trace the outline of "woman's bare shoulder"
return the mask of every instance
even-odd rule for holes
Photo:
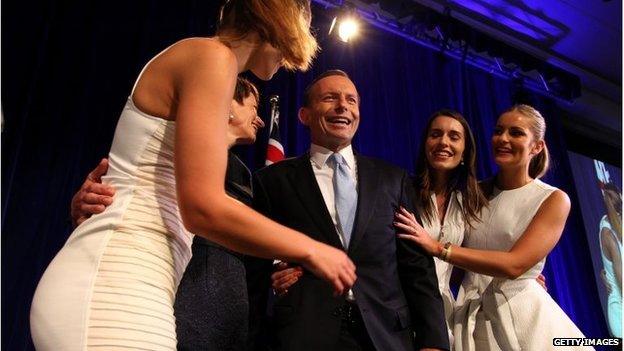
[[[194,71],[206,69],[217,71],[229,71],[237,68],[237,62],[234,54],[231,49],[216,39],[208,38],[189,38],[178,41],[169,48],[163,53],[173,61],[179,63],[179,67],[184,71]]]
[[[555,190],[551,192],[541,204],[538,210],[538,214],[540,213],[544,214],[548,216],[554,216],[558,218],[563,218],[564,222],[569,213],[571,205],[569,197],[565,192],[559,189],[555,189]]]
[[[567,193],[560,189],[556,189],[548,196],[547,200],[552,205],[550,206],[563,207],[570,207],[570,199]]]
[[[148,63],[133,93],[133,99],[139,109],[157,116],[170,116],[166,119],[176,119],[169,114],[183,90],[196,89],[206,89],[201,86],[208,83],[227,88],[229,83],[235,81],[237,73],[237,62],[234,53],[226,46],[217,40],[208,38],[189,38],[178,41],[163,51]]]

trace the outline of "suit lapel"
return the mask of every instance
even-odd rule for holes
[[[368,223],[374,211],[379,188],[380,174],[375,169],[373,162],[370,159],[357,155],[356,156],[358,179],[358,202],[356,215],[353,232],[349,247],[349,253],[353,253],[362,238],[365,234]]]
[[[289,180],[296,191],[303,205],[312,219],[320,229],[328,244],[338,248],[343,248],[342,244],[335,229],[331,216],[328,211],[312,169],[309,153],[298,157],[294,172],[290,174]]]

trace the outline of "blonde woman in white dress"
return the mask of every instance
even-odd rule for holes
[[[331,284],[338,295],[348,289],[355,280],[354,266],[344,252],[313,240],[306,236],[269,220],[227,195],[224,188],[228,145],[228,119],[238,73],[249,70],[262,79],[268,80],[283,65],[291,69],[307,69],[316,50],[316,41],[310,33],[310,8],[307,0],[229,0],[223,7],[220,27],[215,38],[191,38],[175,43],[151,60],[140,75],[120,117],[109,156],[109,171],[103,180],[116,188],[115,201],[103,213],[93,216],[76,229],[48,267],[37,287],[31,309],[31,330],[36,350],[109,350],[116,349],[175,350],[176,342],[173,302],[179,281],[190,258],[192,235],[199,235],[237,252],[299,263]]]
[[[544,137],[546,128],[544,119],[538,111],[528,105],[517,105],[502,114],[498,120],[492,139],[493,153],[500,170],[493,180],[484,183],[484,191],[488,197],[489,205],[483,208],[480,217],[481,221],[468,231],[463,248],[443,241],[433,240],[409,213],[401,214],[399,226],[406,232],[400,237],[416,242],[432,255],[468,271],[463,281],[454,315],[454,346],[456,351],[473,350],[483,351],[492,350],[556,350],[552,340],[556,337],[584,337],[580,331],[536,280],[543,268],[546,257],[558,241],[563,231],[570,207],[569,198],[564,192],[538,180],[548,168],[548,153]],[[588,348],[567,348],[572,349],[592,349]]]

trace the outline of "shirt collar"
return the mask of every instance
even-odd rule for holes
[[[335,152],[319,145],[312,143],[310,149],[310,157],[312,162],[315,167],[319,169],[323,167],[326,163],[328,158]],[[338,152],[342,155],[346,162],[349,168],[352,170],[354,169],[355,161],[353,150],[351,145],[349,145]]]

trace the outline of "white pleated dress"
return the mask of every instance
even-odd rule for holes
[[[116,189],[113,203],[103,213],[92,217],[77,228],[47,268],[37,287],[31,309],[31,332],[36,349],[40,351],[105,350],[176,350],[175,322],[173,307],[176,289],[191,255],[192,234],[185,230],[177,207],[173,160],[175,123],[140,112],[129,98],[119,120],[109,156],[109,169],[103,181]]]
[[[582,333],[546,291],[535,280],[544,268],[545,258],[516,279],[495,278],[477,273],[467,272],[462,284],[456,303],[454,334],[454,343],[455,351],[484,351],[493,350],[516,351],[534,351],[559,350],[563,348],[554,346],[552,338],[564,338],[583,337]],[[468,231],[463,246],[477,249],[509,251],[531,222],[540,205],[557,189],[537,179],[519,188],[505,191],[495,188],[489,202],[489,207],[482,210],[481,216],[482,222],[475,223],[475,227]],[[588,347],[565,347],[565,350],[594,350]]]

